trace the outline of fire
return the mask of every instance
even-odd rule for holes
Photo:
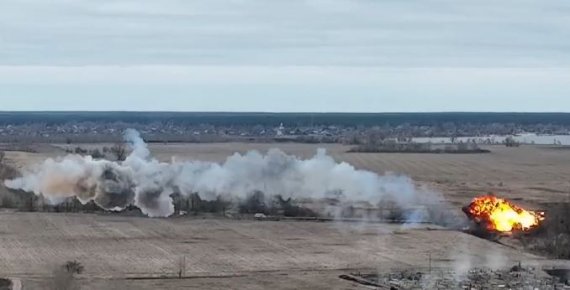
[[[470,217],[485,225],[489,231],[506,232],[511,232],[515,230],[527,231],[537,227],[544,219],[544,213],[542,212],[529,211],[513,204],[507,200],[490,195],[486,195],[484,196],[476,197],[464,210]]]

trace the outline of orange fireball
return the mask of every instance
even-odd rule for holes
[[[544,213],[525,210],[520,207],[515,205],[504,199],[496,197],[492,195],[486,195],[484,196],[476,197],[464,210],[469,216],[481,223],[486,225],[488,231],[511,232],[514,230],[528,231],[538,226],[544,219]]]

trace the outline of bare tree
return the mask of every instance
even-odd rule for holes
[[[510,136],[506,138],[504,144],[505,142],[506,147],[519,147],[520,145],[520,143],[515,140],[512,136]]]
[[[0,151],[0,181],[6,179],[11,179],[16,177],[20,174],[19,173],[15,168],[9,165],[6,158],[5,157],[5,153],[4,151]]]
[[[95,159],[101,159],[105,158],[105,154],[103,153],[101,153],[101,152],[98,148],[93,150],[90,153],[90,155]]]
[[[368,142],[366,142],[370,145],[377,145],[382,144],[387,137],[387,135],[385,132],[378,128],[374,128],[376,129],[372,129],[368,134]]]
[[[127,153],[126,144],[124,143],[116,143],[115,145],[111,147],[111,151],[115,156],[117,161],[124,161],[126,158]]]
[[[74,274],[79,274],[83,273],[84,269],[84,266],[80,263],[77,261],[69,261],[64,265],[64,269],[68,272]]]

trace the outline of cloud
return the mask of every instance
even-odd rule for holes
[[[411,83],[417,86],[427,85],[432,86],[450,86],[462,84],[474,86],[518,82],[523,83],[532,82],[555,86],[565,83],[570,77],[570,68],[457,68],[453,67],[417,68],[394,68],[327,66],[250,66],[246,65],[226,66],[211,66],[199,65],[193,66],[171,65],[138,65],[128,66],[106,65],[76,66],[0,66],[0,84],[9,85],[79,85],[83,84],[126,85],[144,84],[149,85],[304,85],[400,85]]]
[[[516,0],[466,2],[451,0],[424,1],[418,0],[212,0],[204,1],[168,0],[99,0],[3,0],[0,12],[0,99],[4,110],[80,109],[123,110],[356,111],[435,111],[458,110],[511,111],[559,111],[569,107],[570,45],[570,2],[564,0],[544,1]],[[142,100],[135,107],[128,101],[134,98]],[[155,99],[169,97],[158,105]]]
[[[226,111],[326,111],[349,112],[408,111],[562,111],[570,105],[568,100],[570,69],[500,68],[403,68],[290,66],[286,67],[254,66],[109,66],[0,66],[0,98],[3,110],[115,110]]]
[[[185,65],[356,66],[409,67],[557,67],[570,65],[570,35],[569,2],[561,0],[553,1],[520,1],[516,0],[464,2],[448,0],[436,1],[304,0],[279,1],[263,0],[226,0],[196,1],[166,0],[158,2],[150,0],[126,1],[57,0],[48,2],[39,0],[4,0],[0,13],[0,54],[3,65],[113,65],[180,64]]]

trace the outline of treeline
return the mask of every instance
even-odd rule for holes
[[[452,213],[440,207],[429,206],[422,209],[415,207],[403,208],[390,201],[384,201],[375,205],[354,203],[342,204],[336,199],[313,200],[309,203],[321,205],[315,208],[306,206],[295,199],[279,196],[266,196],[263,192],[257,191],[243,199],[230,201],[219,198],[212,200],[203,200],[197,192],[186,197],[176,193],[172,195],[174,207],[174,216],[199,216],[205,214],[211,214],[231,218],[253,217],[270,218],[279,218],[283,217],[296,218],[321,218],[326,219],[341,218],[404,223],[412,218],[413,222],[420,223],[429,221],[442,226],[455,226],[457,218],[449,216]],[[83,204],[76,198],[69,198],[58,204],[52,204],[43,197],[29,192],[10,190],[3,193],[0,187],[0,208],[12,209],[24,212],[84,213],[111,213],[96,205],[93,201]],[[112,213],[117,215],[136,216],[144,217],[140,209],[132,205],[122,211]]]
[[[276,215],[291,217],[317,217],[316,213],[299,205],[294,199],[277,196],[268,197],[261,191],[251,193],[246,199],[229,201],[221,198],[214,200],[203,200],[197,192],[187,196],[177,193],[171,194],[176,214],[220,213],[224,215],[228,213]],[[68,198],[62,202],[54,204],[40,195],[20,190],[9,189],[0,183],[0,208],[8,208],[31,212],[105,212],[92,201],[83,205],[76,197]],[[125,143],[118,143],[111,147],[104,147],[103,150],[96,149],[88,150],[77,147],[67,152],[85,155],[89,154],[96,159],[108,158],[111,154],[113,159],[121,161],[125,159],[127,153]],[[4,151],[0,151],[0,180],[14,179],[20,176],[20,172],[6,162]],[[138,208],[132,206],[126,209],[127,213],[141,214]]]
[[[359,145],[350,149],[348,153],[444,153],[451,154],[455,153],[458,154],[481,153],[490,153],[490,150],[480,148],[476,143],[469,142],[465,143],[447,144],[443,145],[439,144],[425,143],[416,143],[412,142],[406,143],[400,143],[392,140],[388,140],[383,142],[375,144],[367,144]]]
[[[286,199],[280,196],[271,197],[267,197],[261,192],[254,192],[246,199],[236,202],[228,201],[218,197],[216,200],[205,200],[201,198],[199,194],[195,193],[188,196],[184,196],[176,193],[172,195],[175,212],[175,215],[197,215],[203,213],[213,213],[222,215],[241,214],[249,215],[260,214],[271,216],[300,217],[318,217],[317,213],[311,210],[298,205],[297,202],[290,198]],[[83,205],[77,198],[69,198],[57,204],[52,204],[42,196],[39,196],[32,193],[19,190],[8,190],[4,192],[0,191],[0,208],[14,209],[27,212],[51,212],[74,213],[94,213],[98,212],[102,213],[107,211],[94,204],[93,200]],[[129,206],[123,212],[123,214],[136,215],[143,215],[141,211],[135,206]]]
[[[387,124],[394,126],[402,124],[410,124],[416,126],[431,126],[444,123],[473,124],[511,123],[524,125],[543,124],[570,125],[570,113],[487,113],[465,112],[441,113],[243,113],[205,112],[0,112],[0,125],[11,124],[15,125],[37,123],[52,125],[73,122],[102,122],[109,123],[118,122],[146,124],[156,122],[190,125],[208,124],[216,126],[223,126],[240,125],[251,126],[261,124],[276,126],[282,123],[300,126],[327,125],[352,126],[375,126]]]

